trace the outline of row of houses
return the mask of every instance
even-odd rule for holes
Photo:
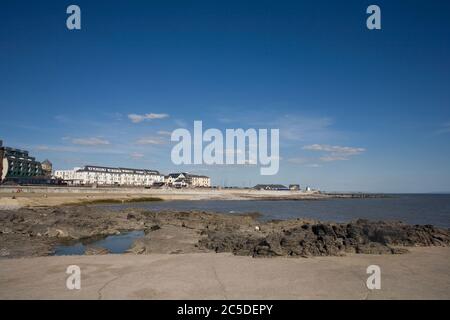
[[[91,186],[95,185],[104,186],[120,186],[141,187],[166,186],[178,188],[191,187],[211,187],[211,181],[209,177],[202,175],[197,175],[185,172],[179,173],[171,173],[165,176],[156,170],[136,169],[119,167],[87,166],[75,168],[71,170],[60,170],[52,171],[52,163],[47,160],[40,162],[33,157],[29,155],[28,151],[4,146],[0,139],[0,183],[27,184],[61,184],[85,186]],[[258,184],[253,188],[259,190],[300,190],[300,186],[296,184],[289,185],[289,187],[279,184]],[[312,191],[310,187],[306,187],[304,191]]]
[[[130,186],[142,186],[146,187],[155,186],[161,186],[165,185],[175,187],[211,187],[211,182],[209,177],[201,175],[196,175],[188,173],[172,173],[166,176],[155,170],[135,169],[118,167],[86,166],[69,170],[56,170],[53,174],[52,163],[47,160],[40,162],[30,155],[28,151],[4,146],[2,140],[0,140],[0,183],[8,183],[25,185],[28,184],[57,184],[80,185]]]
[[[167,186],[179,188],[186,187],[211,187],[211,182],[209,177],[201,175],[196,175],[188,173],[172,173],[168,175],[164,175],[155,170],[135,169],[118,167],[85,166],[71,170],[56,170],[54,173],[55,178],[61,179],[69,185],[83,185],[116,186],[124,186],[137,187],[142,186],[146,187],[157,186]]]

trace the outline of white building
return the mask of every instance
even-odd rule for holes
[[[165,176],[165,184],[169,186],[179,188],[186,187],[188,186],[187,179],[187,175],[184,173],[170,173],[169,175]]]
[[[164,176],[155,170],[134,169],[124,168],[117,168],[93,166],[86,166],[82,168],[75,168],[72,170],[56,170],[54,174],[56,178],[60,178],[70,185],[112,185],[121,186],[151,186],[155,183],[159,183],[164,182]]]
[[[190,173],[171,173],[165,177],[165,181],[166,185],[180,188],[181,187],[211,187],[211,182],[209,177],[205,176],[189,174]]]
[[[189,175],[190,180],[190,184],[194,187],[211,187],[211,181],[209,177],[202,175]]]

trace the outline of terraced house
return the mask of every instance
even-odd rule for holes
[[[164,182],[164,176],[155,170],[137,169],[95,166],[88,165],[81,168],[75,168],[72,170],[55,170],[55,177],[60,178],[70,185],[86,185],[129,186],[151,186],[156,183]]]

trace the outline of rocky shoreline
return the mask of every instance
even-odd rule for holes
[[[359,220],[347,223],[334,223],[303,219],[260,222],[257,213],[251,214],[239,215],[198,212],[163,211],[157,212],[133,208],[117,211],[96,206],[64,206],[62,207],[28,208],[0,211],[0,258],[10,258],[53,255],[55,245],[77,241],[89,244],[92,240],[129,231],[140,230],[145,231],[145,236],[135,241],[127,253],[134,254],[168,253],[173,254],[208,252],[230,252],[236,255],[259,257],[290,256],[297,257],[322,256],[340,256],[349,253],[384,254],[395,254],[408,252],[407,247],[416,246],[450,246],[450,230],[434,227],[430,225],[414,226],[396,222]],[[102,248],[91,248],[85,253],[93,255],[108,253]]]

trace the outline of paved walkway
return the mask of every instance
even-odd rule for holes
[[[450,299],[450,248],[413,248],[412,253],[401,255],[351,255],[346,257],[286,258],[253,258],[211,253],[170,255],[147,255],[141,256],[127,255],[49,257],[0,260],[0,299],[29,298],[47,299],[227,299]],[[381,290],[368,290],[366,286],[366,267],[372,264],[381,266]],[[81,268],[81,290],[67,290],[66,285],[66,267],[75,264]]]

